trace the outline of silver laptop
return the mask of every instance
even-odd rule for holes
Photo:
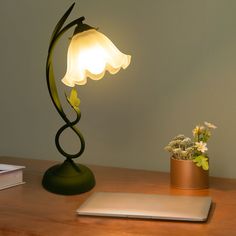
[[[81,215],[94,216],[119,217],[137,218],[152,219],[173,220],[190,221],[206,221],[208,216],[211,204],[212,201],[210,197],[186,196],[164,195],[145,194],[135,193],[122,193],[100,192],[94,192],[77,210],[77,214]]]

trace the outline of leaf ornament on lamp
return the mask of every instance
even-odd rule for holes
[[[57,132],[55,138],[55,143],[58,150],[66,159],[62,164],[55,165],[49,168],[45,173],[43,177],[42,184],[44,188],[51,192],[59,194],[68,195],[78,194],[86,192],[92,189],[95,185],[95,179],[94,175],[90,169],[84,165],[75,163],[73,159],[80,157],[85,149],[85,141],[82,134],[76,126],[81,117],[81,112],[79,107],[80,103],[77,91],[74,86],[86,84],[88,78],[95,80],[102,79],[106,71],[112,74],[117,73],[121,68],[126,69],[130,63],[131,56],[121,53],[111,41],[104,35],[96,30],[95,28],[83,23],[85,19],[83,16],[75,20],[63,27],[66,20],[70,14],[75,4],[74,2],[57,24],[54,30],[50,41],[46,66],[46,76],[49,93],[53,103],[56,109],[65,123]],[[73,27],[76,27],[68,49],[67,58],[67,70],[65,75],[62,80],[64,84],[72,88],[70,95],[65,97],[67,101],[76,114],[76,120],[70,121],[63,109],[61,104],[56,85],[53,68],[53,54],[55,46],[63,34]],[[78,137],[80,141],[80,150],[74,154],[67,153],[60,145],[60,135],[69,127]]]

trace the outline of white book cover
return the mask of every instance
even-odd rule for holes
[[[15,186],[21,184],[25,183],[23,180],[23,169],[26,167],[24,166],[13,165],[5,164],[0,164],[0,190]]]

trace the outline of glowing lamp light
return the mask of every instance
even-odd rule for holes
[[[121,68],[125,69],[130,64],[131,56],[121,53],[113,43],[103,34],[94,29],[90,29],[85,31],[75,34],[72,38],[69,46],[67,58],[67,70],[66,74],[62,80],[62,82],[68,86],[72,87],[76,85],[82,85],[86,84],[88,77],[94,80],[98,80],[102,78],[107,70],[112,74],[117,73]]]

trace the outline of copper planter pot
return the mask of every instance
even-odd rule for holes
[[[171,168],[170,172],[171,182],[171,186],[182,189],[204,189],[209,187],[209,171],[204,170],[200,167],[197,167],[193,161],[189,160],[179,160],[172,158],[171,159]]]

